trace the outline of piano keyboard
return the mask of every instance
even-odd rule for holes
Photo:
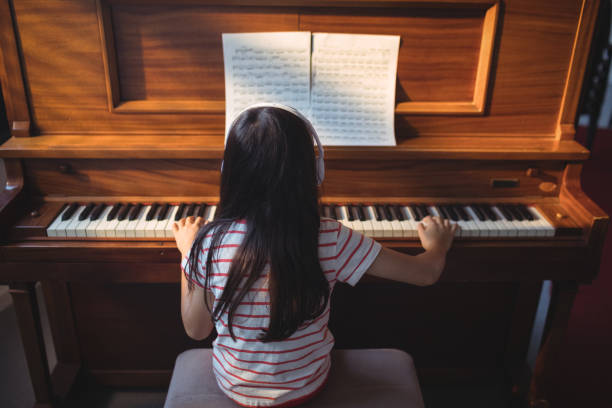
[[[103,204],[93,204],[81,205],[74,203],[64,207],[47,229],[47,236],[52,237],[79,237],[102,238],[173,238],[172,226],[174,222],[193,215],[203,217],[207,222],[212,220],[216,211],[216,206],[202,203],[181,204],[175,205],[154,203],[149,205],[124,203],[111,205]]]
[[[455,236],[462,237],[501,237],[506,238],[521,237],[551,237],[555,235],[555,229],[535,207],[518,204],[500,204],[496,205],[482,204],[408,205],[391,205],[387,204],[369,205],[352,204],[343,206],[337,206],[329,205],[323,206],[323,214],[328,217],[336,219],[345,225],[366,235],[377,238],[414,238],[418,237],[417,228],[418,223],[428,215],[441,217],[459,225]]]
[[[456,204],[434,205],[417,204],[413,205],[379,204],[373,205],[349,204],[347,205],[322,205],[322,215],[339,221],[345,225],[366,235],[377,238],[418,238],[417,225],[426,215],[439,216],[459,225],[457,237],[485,238],[490,237],[512,238],[535,237],[554,237],[555,229],[535,207],[519,204]],[[182,218],[190,216],[201,216],[207,221],[212,221],[216,211],[216,206],[202,203],[183,203],[176,205],[155,203],[146,205],[125,203],[112,205],[91,203],[86,205],[74,203],[64,207],[47,229],[47,236],[52,237],[129,238],[173,238],[172,224]]]

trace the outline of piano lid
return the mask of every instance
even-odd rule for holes
[[[13,0],[14,14],[2,13],[2,62],[0,72],[14,137],[0,149],[0,157],[63,157],[220,158],[223,150],[224,112],[224,86],[221,32],[297,31],[401,35],[396,95],[396,148],[330,148],[328,157],[339,159],[373,158],[414,159],[448,158],[584,160],[589,152],[573,141],[573,125],[597,4],[575,0],[510,0],[505,2],[480,0],[407,1],[293,1],[280,3],[272,1],[226,2],[187,0],[178,1],[104,0],[57,0],[33,1]]]

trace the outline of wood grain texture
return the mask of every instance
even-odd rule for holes
[[[95,3],[75,0],[16,0],[14,5],[22,47],[24,68],[27,72],[34,123],[40,134],[141,134],[215,134],[222,139],[224,120],[222,113],[198,114],[199,109],[207,109],[191,90],[215,89],[216,102],[222,101],[220,81],[191,81],[207,68],[198,65],[196,70],[188,72],[172,65],[172,59],[164,60],[158,52],[164,49],[175,52],[183,46],[150,41],[146,43],[152,54],[151,65],[143,66],[144,70],[162,68],[156,81],[148,83],[146,90],[157,94],[155,103],[129,107],[120,115],[109,112],[100,31]],[[496,36],[503,38],[494,56],[496,63],[490,74],[490,89],[485,116],[444,115],[436,117],[417,114],[399,116],[396,129],[399,142],[415,135],[425,138],[445,135],[450,137],[499,135],[511,137],[538,137],[554,139],[571,57],[575,50],[587,47],[588,37],[576,36],[582,3],[576,0],[546,1],[513,0],[505,3]],[[437,37],[419,66],[418,54],[402,60],[398,84],[417,77],[410,67],[415,66],[424,76],[421,87],[410,91],[419,97],[415,100],[440,100],[440,89],[450,95],[470,95],[468,102],[472,102],[476,64],[479,55],[482,24],[474,25],[470,16],[456,19],[442,29],[451,35]],[[320,31],[349,30],[328,16],[359,14],[360,9],[375,9],[384,15],[397,14],[397,19],[421,13],[418,21],[431,23],[430,30],[450,13],[444,3],[386,2],[355,2],[351,8],[345,1],[311,3],[293,2],[281,7],[278,2],[258,2],[261,10],[284,10],[300,13],[300,28]],[[176,13],[161,18],[158,30],[193,30],[206,8],[220,8],[219,2],[184,2],[176,6]],[[133,1],[110,4],[118,10],[136,10],[137,14],[124,12],[122,16],[130,21],[152,13],[146,38],[155,36],[153,17],[168,4],[163,2],[149,3]],[[469,13],[496,4],[492,2],[450,2],[454,9]],[[159,108],[159,104],[170,97],[174,102],[169,107],[171,112],[186,108],[191,100],[195,100],[191,113],[147,113]],[[186,8],[192,8],[194,17],[178,28],[169,23]],[[129,75],[130,81],[120,86],[127,87],[143,83],[136,80],[136,70],[122,72],[119,65],[119,75]],[[137,46],[138,34],[125,32],[127,51]],[[220,40],[202,39],[215,49],[220,50]],[[384,33],[386,26],[363,28]],[[401,40],[406,44],[414,43],[414,38],[405,37]],[[196,40],[190,40],[184,46],[192,50]],[[428,81],[427,72],[441,74]],[[230,11],[234,2],[220,7]],[[190,57],[180,54],[175,57],[182,61]],[[592,23],[590,15],[585,15],[585,24]],[[456,41],[454,51],[444,52]],[[218,77],[220,66],[215,64],[214,71]],[[173,83],[172,71],[179,70]],[[119,54],[129,58],[128,54],[118,49]],[[451,83],[463,75],[467,79]],[[132,89],[134,98],[141,91]]]
[[[527,137],[500,137],[500,133],[475,137],[467,135],[457,135],[453,137],[411,137],[398,140],[398,145],[393,147],[372,147],[326,146],[325,151],[326,160],[422,160],[440,159],[499,160],[513,161],[520,160],[580,161],[588,158],[590,152],[574,140],[559,141],[547,138]],[[100,135],[60,135],[38,136],[34,138],[11,138],[0,147],[0,158],[77,158],[100,159],[214,159],[221,160],[224,152],[223,135],[219,134],[188,135],[162,134],[155,136],[144,136],[140,134]]]
[[[9,127],[13,136],[24,137],[29,136],[30,128],[30,116],[29,107],[21,64],[21,58],[19,52],[18,38],[15,34],[15,27],[13,19],[13,13],[10,0],[1,0],[0,5],[0,83],[4,99],[7,118],[9,122]]]
[[[321,197],[332,200],[336,197],[370,197],[416,199],[443,197],[450,199],[515,197],[523,200],[558,196],[558,188],[545,192],[540,189],[540,183],[547,182],[560,186],[563,164],[556,162],[524,161],[510,162],[488,161],[428,160],[413,161],[393,160],[371,160],[350,161],[328,159],[326,163],[326,177],[321,189]],[[185,197],[218,196],[220,177],[219,171],[220,163],[216,160],[126,160],[120,159],[104,161],[94,160],[41,160],[26,160],[26,176],[30,192],[36,196],[61,197],[87,196],[91,197],[110,196],[132,196],[137,195],[157,199],[168,196]],[[509,188],[496,188],[491,185],[493,179],[516,179],[520,186]],[[539,168],[539,175],[531,177],[527,175],[528,168]],[[68,173],[62,171],[69,167]]]
[[[564,132],[564,126],[573,126],[578,106],[582,84],[589,54],[590,47],[579,45],[584,44],[590,44],[595,24],[597,12],[599,8],[599,0],[583,0],[580,14],[580,18],[576,32],[573,50],[568,71],[567,79],[563,96],[562,107],[559,114],[557,137],[561,139],[572,139],[575,134],[568,132]]]

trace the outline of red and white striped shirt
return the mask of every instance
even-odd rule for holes
[[[213,367],[217,382],[224,393],[239,404],[247,407],[292,405],[305,400],[316,393],[325,382],[330,368],[330,352],[334,344],[334,337],[327,327],[329,318],[329,303],[324,313],[315,319],[305,323],[286,340],[263,343],[256,338],[269,324],[269,308],[270,302],[267,285],[267,274],[265,269],[261,278],[257,280],[237,310],[233,322],[233,329],[237,341],[232,340],[228,329],[227,312],[215,324],[218,336],[213,343]],[[380,244],[346,227],[334,220],[322,218],[319,235],[319,257],[322,269],[330,284],[331,290],[338,281],[347,283],[354,286],[372,263],[380,250]],[[225,285],[231,261],[246,232],[246,222],[235,222],[223,238],[213,261],[213,268],[209,282],[215,298],[219,299]],[[209,236],[203,242],[197,279],[192,282],[203,287],[206,255],[210,244]],[[186,268],[186,257],[183,261],[183,268]]]

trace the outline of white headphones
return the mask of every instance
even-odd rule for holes
[[[311,123],[304,115],[294,108],[289,106],[275,103],[259,103],[248,106],[237,114],[232,122],[231,126],[227,129],[229,134],[229,129],[233,128],[238,118],[245,112],[251,109],[268,107],[281,109],[292,113],[303,121],[308,131],[311,135],[316,143],[319,154],[316,162],[317,180],[318,185],[321,185],[324,179],[325,174],[324,161],[324,150],[317,133]],[[221,167],[221,172],[223,169],[223,161]]]

